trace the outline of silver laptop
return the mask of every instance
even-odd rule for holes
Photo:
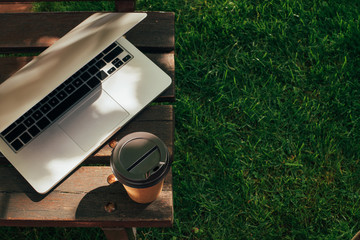
[[[38,193],[46,193],[74,169],[125,124],[169,86],[172,79],[122,36],[129,30],[146,17],[146,13],[97,13],[92,15],[60,39],[12,76],[0,85],[0,151],[14,166]]]

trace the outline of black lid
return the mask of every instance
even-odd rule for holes
[[[128,186],[138,188],[143,188],[152,186],[159,182],[166,174],[169,170],[171,164],[169,158],[168,150],[163,141],[153,134],[145,132],[136,132],[126,136],[119,141],[112,153],[110,163],[112,170],[116,178],[122,183]]]

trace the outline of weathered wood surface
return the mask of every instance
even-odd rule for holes
[[[136,5],[136,1],[134,0],[116,0],[115,3],[115,10],[118,12],[131,12],[135,11]]]
[[[112,140],[119,141],[123,137],[130,133],[138,131],[143,131],[150,132],[158,136],[169,148],[170,156],[173,157],[174,127],[174,110],[172,105],[153,105],[149,106],[141,112],[110,139],[107,143],[102,146],[91,156],[83,163],[83,165],[90,164],[109,164],[109,158],[111,154],[112,148],[108,145]],[[5,165],[9,164],[5,157],[0,153],[0,165]]]
[[[153,105],[149,106],[141,112],[110,139],[107,143],[100,147],[96,153],[95,153],[84,162],[83,165],[90,164],[109,164],[109,158],[111,154],[112,149],[109,145],[109,142],[113,140],[119,141],[121,138],[130,133],[139,131],[143,131],[152,133],[158,136],[168,146],[171,158],[173,156],[174,128],[174,111],[172,105]],[[5,157],[0,153],[0,165],[5,165],[9,164]]]
[[[150,132],[162,139],[168,148],[170,154],[171,160],[173,156],[174,140],[174,111],[172,105],[161,105],[159,106],[151,106],[143,112],[140,113],[133,121],[126,125],[109,141],[114,140],[118,141],[126,135],[133,132],[139,131],[143,131]],[[108,163],[110,154],[112,150],[109,144],[105,144],[92,156],[87,159],[85,163]]]
[[[33,8],[32,7],[32,3],[25,3],[27,2],[21,3],[13,3],[6,1],[8,2],[0,2],[0,13],[8,13],[25,12],[31,12]]]
[[[112,149],[107,143],[103,146],[49,193],[45,195],[37,194],[0,153],[0,226],[47,226],[115,228],[122,227],[164,227],[172,225],[173,217],[173,208],[172,181],[171,172],[166,178],[163,191],[158,199],[150,204],[138,204],[130,200],[121,184],[117,182],[109,185],[106,180],[111,171],[109,167],[109,158]],[[29,52],[38,53],[45,49],[87,17],[93,12],[68,12],[66,13],[0,13],[1,32],[0,37],[0,53],[20,53]],[[174,76],[174,13],[158,13],[149,13],[146,19],[125,35],[129,40],[172,77],[174,84],[155,101],[175,101]],[[127,134],[136,131],[145,131],[153,133],[160,137],[169,148],[171,159],[173,159],[174,137],[174,115],[173,106],[165,105],[150,105],[114,135],[113,139],[118,140]],[[34,57],[5,57],[0,59],[0,83],[32,59]],[[107,203],[115,203],[117,209],[110,213],[104,210]],[[90,164],[101,164],[107,166],[87,166]],[[31,0],[18,0],[18,2],[34,2]],[[119,4],[126,7],[126,0]]]
[[[166,101],[170,102],[175,100],[175,85],[174,81],[175,77],[175,73],[174,52],[168,53],[146,53],[145,55],[151,59],[155,63],[170,76],[173,80],[171,86],[162,93],[155,101],[158,102],[162,102]],[[2,57],[0,60],[0,84],[8,78],[14,73],[34,58],[35,57]]]
[[[173,217],[173,211],[172,176],[170,171],[165,180],[163,190],[158,198],[153,202],[149,204],[139,204],[132,201],[128,196],[122,185],[118,181],[110,185],[107,182],[107,177],[112,173],[110,167],[90,166],[85,166],[81,167],[72,174],[47,195],[39,195],[30,187],[14,168],[2,166],[0,170],[0,225],[11,226],[45,226],[100,227],[164,227],[172,225]],[[109,203],[113,203],[116,207],[115,211],[110,213],[105,210],[105,206]]]
[[[6,13],[0,14],[0,24],[1,28],[0,41],[0,53],[29,52],[38,52],[42,51],[68,32],[92,14],[94,12],[56,12],[54,13]],[[174,13],[148,12],[148,16],[141,22],[126,34],[127,39],[144,52],[169,52],[174,50]]]
[[[14,1],[8,0],[0,0],[0,13],[5,13],[32,12],[33,8],[32,6],[32,2],[46,2],[46,1],[50,2],[63,1],[61,0],[18,0]],[[114,1],[115,10],[118,12],[131,12],[135,11],[136,5],[136,4],[135,0],[107,0],[110,1]],[[85,1],[100,1],[98,0],[82,0]],[[72,0],[75,1],[82,1],[80,0]]]
[[[0,2],[10,2],[15,3],[20,2],[18,3],[29,2],[64,2],[65,0],[0,0]],[[68,1],[114,1],[114,0],[66,0]],[[132,2],[135,0],[116,0],[115,1],[126,2]]]

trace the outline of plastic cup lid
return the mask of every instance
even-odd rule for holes
[[[143,188],[152,186],[159,182],[167,173],[171,165],[167,148],[161,139],[151,133],[143,132],[136,132],[126,136],[120,140],[114,149],[111,156],[110,163],[113,172],[116,178],[122,183],[131,187],[139,188]]]

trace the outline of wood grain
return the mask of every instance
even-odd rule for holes
[[[64,0],[0,0],[0,2],[10,2],[14,3],[21,2],[64,2]],[[66,0],[69,1],[104,1],[102,0]],[[116,1],[124,2],[131,1],[135,1],[133,0],[117,0]],[[103,0],[106,1],[115,1],[113,0]]]
[[[172,172],[167,175],[162,193],[157,200],[149,204],[139,204],[132,201],[120,183],[116,182],[110,185],[106,182],[111,170],[108,163],[112,148],[106,143],[80,166],[46,195],[41,195],[35,192],[22,176],[18,173],[0,153],[0,225],[5,226],[101,227],[106,228],[131,227],[163,227],[172,226],[173,220]],[[89,12],[67,12],[63,13],[0,13],[1,32],[0,37],[0,53],[23,53],[30,52],[38,54],[82,21],[93,13]],[[146,19],[126,34],[127,39],[144,52],[153,61],[172,77],[173,83],[156,101],[175,101],[175,89],[174,85],[175,73],[174,50],[175,43],[174,32],[174,13],[151,12]],[[118,132],[114,135],[113,140],[117,141],[129,133],[137,131],[145,131],[150,132],[160,137],[168,147],[172,160],[174,151],[174,110],[172,105],[152,105],[148,106]],[[0,59],[0,84],[34,57],[5,57]],[[131,0],[120,0],[117,6],[131,8]],[[104,207],[109,203],[116,205],[115,211],[107,212]],[[23,3],[34,2],[33,0],[16,0]],[[94,164],[103,166],[87,166]]]
[[[154,134],[160,138],[168,147],[170,154],[171,158],[173,157],[174,127],[174,110],[172,105],[153,105],[146,108],[127,124],[110,139],[107,143],[102,146],[90,157],[83,164],[108,164],[112,149],[108,143],[112,140],[118,141],[123,137],[133,132],[142,131],[149,132]],[[0,154],[0,165],[8,165],[9,163],[5,157]]]
[[[175,85],[174,78],[175,80],[174,53],[172,52],[168,53],[146,53],[145,55],[156,64],[164,71],[173,79],[171,86],[162,93],[155,101],[158,102],[163,102],[165,101],[170,102],[175,100]],[[8,78],[18,70],[32,60],[35,57],[2,57],[0,60],[0,84]]]
[[[31,12],[32,10],[32,3],[27,3],[25,2],[21,3],[17,3],[1,2],[0,5],[0,13],[7,13],[24,12]]]
[[[14,168],[4,166],[0,168],[0,200],[0,225],[7,226],[55,226],[90,227],[94,226],[99,227],[160,227],[171,226],[173,219],[173,212],[172,203],[173,199],[172,188],[172,177],[171,172],[166,176],[163,190],[158,198],[153,202],[149,204],[139,204],[132,201],[128,196],[122,185],[118,182],[109,185],[106,180],[108,176],[112,173],[110,167],[88,166],[81,167],[62,182],[51,192],[46,195],[39,195],[22,179]],[[105,206],[109,203],[113,203],[116,207],[116,210],[110,213],[105,210]]]
[[[135,11],[136,5],[136,1],[134,0],[116,0],[115,3],[115,8],[117,12],[131,12]]]
[[[41,52],[92,14],[94,12],[55,12],[53,13],[6,13],[0,14],[0,24],[1,28],[0,43],[0,53],[28,52]],[[148,12],[148,16],[141,22],[126,34],[128,40],[143,51],[148,52],[169,52],[174,50],[174,13]]]

